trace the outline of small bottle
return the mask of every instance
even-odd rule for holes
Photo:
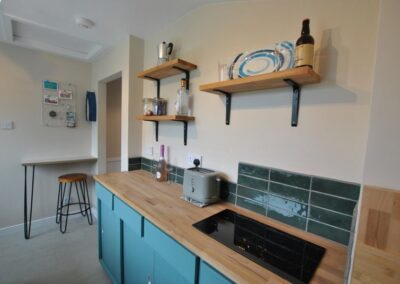
[[[176,109],[176,113],[179,115],[188,115],[189,109],[189,99],[187,87],[187,83],[186,79],[181,78],[181,86],[177,93],[177,100],[175,105]]]
[[[160,182],[167,181],[168,177],[168,173],[167,164],[164,155],[165,146],[163,145],[161,145],[160,150],[160,157],[156,167],[156,180]]]
[[[301,35],[299,38],[296,42],[296,67],[306,66],[313,67],[314,47],[314,40],[312,36],[310,34],[310,26],[309,28],[310,20],[308,19],[304,19],[302,25]]]

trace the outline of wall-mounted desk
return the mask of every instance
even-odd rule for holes
[[[27,159],[22,160],[21,164],[24,168],[24,178],[25,176],[24,185],[24,233],[25,239],[30,239],[31,228],[33,197],[34,187],[35,167],[43,165],[68,164],[73,163],[96,162],[98,157],[90,156],[77,156],[75,157],[67,157],[49,158]],[[32,168],[31,188],[30,203],[30,208],[28,211],[28,181],[27,183],[28,175],[28,170],[27,170],[30,165]]]

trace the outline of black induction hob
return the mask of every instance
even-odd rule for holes
[[[312,279],[313,275],[324,255],[325,249],[319,246],[254,220],[230,210],[225,210],[197,223],[193,224],[194,227],[221,243],[260,265],[275,273],[285,279],[293,283],[307,283]]]

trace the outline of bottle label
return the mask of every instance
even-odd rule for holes
[[[156,172],[156,178],[159,179],[161,178],[161,173],[160,172]]]
[[[313,44],[303,44],[296,47],[296,67],[302,66],[306,65],[313,66],[314,46]]]

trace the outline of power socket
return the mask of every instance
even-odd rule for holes
[[[200,162],[199,168],[200,167],[202,166],[202,155],[198,154],[189,153],[188,155],[187,153],[187,165],[193,167],[195,166],[193,162],[194,162],[195,159],[198,159]]]

